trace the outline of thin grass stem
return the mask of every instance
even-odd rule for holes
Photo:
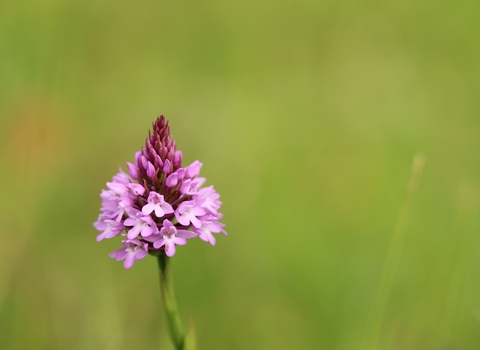
[[[367,325],[362,344],[361,350],[373,350],[378,349],[379,336],[389,296],[398,265],[403,245],[405,233],[405,228],[414,195],[418,186],[425,162],[425,158],[423,154],[416,154],[413,160],[411,175],[407,187],[406,192],[396,223],[391,239],[374,303]]]

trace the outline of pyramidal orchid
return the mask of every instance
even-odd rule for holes
[[[188,239],[198,238],[215,245],[215,239],[211,232],[227,234],[223,229],[223,224],[218,221],[223,215],[217,211],[221,205],[218,194],[212,186],[201,188],[206,179],[199,177],[202,163],[197,160],[186,167],[182,167],[182,152],[176,149],[175,141],[171,136],[168,123],[161,115],[153,124],[153,131],[149,134],[144,148],[135,154],[134,163],[127,163],[128,173],[121,171],[114,176],[112,182],[107,182],[107,188],[101,192],[102,203],[101,213],[93,226],[100,232],[97,237],[97,241],[118,236],[123,237],[123,246],[110,254],[111,259],[124,260],[124,268],[130,268],[136,260],[142,259],[148,254],[157,255],[164,250],[169,257],[176,253],[175,245],[184,245]]]
[[[99,232],[95,240],[100,241],[121,236],[122,246],[108,255],[118,261],[124,260],[124,267],[130,269],[136,261],[144,258],[149,254],[157,257],[161,284],[161,293],[166,313],[169,334],[176,349],[195,349],[195,338],[192,332],[185,335],[175,301],[169,269],[169,260],[177,253],[177,246],[184,246],[189,239],[200,239],[215,246],[216,240],[213,234],[222,233],[226,235],[221,219],[219,195],[212,186],[202,187],[206,179],[198,176],[202,165],[198,160],[182,168],[182,153],[177,149],[165,118],[161,115],[153,124],[153,130],[149,133],[144,147],[135,154],[133,163],[127,163],[128,172],[119,171],[101,192],[101,212],[94,226]]]

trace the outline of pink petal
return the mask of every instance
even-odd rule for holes
[[[182,162],[182,152],[180,151],[176,151],[174,155],[173,162],[174,167],[180,167]]]
[[[155,169],[152,163],[150,162],[148,162],[147,171],[146,169],[147,175],[151,178],[153,178],[155,175]]]
[[[96,241],[99,242],[106,238],[104,232],[100,233],[98,236],[97,234]]]
[[[167,202],[163,202],[165,203],[161,204],[161,207],[165,213],[165,214],[169,214],[174,212],[173,207]]]
[[[153,245],[154,245],[154,248],[158,249],[162,247],[166,243],[164,239],[162,238],[163,239],[156,240]]]
[[[202,164],[200,161],[196,160],[186,168],[186,177],[190,179],[194,178],[194,177],[198,176],[199,173],[202,166]]]
[[[145,225],[142,230],[141,233],[142,237],[146,237],[150,236],[153,232],[153,230],[150,226],[146,225]]]
[[[138,179],[138,170],[136,166],[128,162],[127,161],[127,166],[129,170],[129,175],[134,179]]]
[[[201,216],[206,214],[205,210],[203,208],[196,206],[195,206],[193,210],[194,215],[197,216]]]
[[[185,238],[175,237],[173,241],[173,243],[177,244],[178,245],[185,245],[187,243]]]
[[[166,174],[170,174],[171,172],[171,162],[167,159],[166,159],[163,166],[163,172]]]
[[[146,157],[142,155],[140,159],[141,159],[141,161],[142,165],[145,170],[148,168],[148,162],[146,158],[144,158]]]
[[[156,205],[155,210],[155,215],[159,218],[163,217],[165,213],[163,209],[158,205]]]
[[[194,216],[192,214],[190,217],[190,221],[194,227],[199,228],[201,228],[202,224],[200,220]]]
[[[122,184],[113,182],[107,182],[107,187],[114,192],[118,194],[124,194],[128,192],[128,190],[126,186]]]
[[[140,196],[144,194],[145,190],[145,189],[142,185],[133,183],[129,183],[131,184],[127,185],[135,195],[140,195]]]
[[[135,153],[134,159],[134,163],[137,168],[139,167],[140,161],[142,155],[141,151],[139,151]]]
[[[160,157],[161,156],[155,155],[155,160],[156,164],[158,167],[159,168],[163,167],[163,162]]]
[[[208,235],[208,241],[212,244],[210,245],[215,246],[216,242],[216,239],[213,234],[210,233],[209,237]]]
[[[175,244],[174,244],[171,242],[169,242],[166,246],[165,244],[165,249],[166,255],[170,257],[174,255],[176,251]]]
[[[157,206],[151,203],[149,203],[142,207],[142,212],[144,215],[148,215],[153,211],[154,211],[156,207]]]
[[[136,219],[128,218],[124,221],[124,225],[127,226],[132,226],[136,225]]]
[[[138,235],[140,231],[141,227],[139,225],[135,225],[127,234],[127,238],[131,240],[136,238]]]
[[[196,237],[197,235],[197,234],[191,231],[187,230],[177,230],[177,232],[176,236],[179,237],[187,239]]]
[[[133,265],[135,261],[135,255],[131,254],[129,254],[126,258],[124,263],[124,267],[127,269],[130,269]]]
[[[147,251],[142,249],[140,250],[138,250],[135,255],[135,259],[138,260],[142,259],[147,255]]]
[[[165,181],[167,187],[173,187],[177,185],[178,181],[178,174],[176,173],[172,173],[167,177],[166,182]]]
[[[179,215],[176,210],[175,215],[175,216],[180,224],[184,226],[188,226],[190,224],[190,220],[184,215]]]

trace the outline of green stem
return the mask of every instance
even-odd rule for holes
[[[175,299],[173,288],[173,283],[171,279],[170,268],[170,258],[168,258],[164,252],[157,256],[159,270],[161,295],[164,305],[167,321],[167,329],[172,342],[176,350],[183,350],[185,342],[185,333]]]

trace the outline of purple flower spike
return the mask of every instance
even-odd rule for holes
[[[176,253],[176,246],[186,244],[188,239],[197,237],[215,246],[216,240],[213,233],[226,233],[223,229],[224,224],[217,221],[223,216],[218,211],[221,205],[218,194],[212,186],[201,188],[206,179],[199,176],[202,163],[197,160],[186,167],[182,168],[182,152],[176,149],[176,144],[170,133],[169,125],[162,115],[153,124],[153,130],[149,135],[143,149],[135,154],[133,163],[127,163],[128,174],[120,170],[107,185],[108,190],[102,190],[101,195],[102,200],[101,213],[93,226],[100,232],[97,236],[97,241],[122,235],[127,237],[122,242],[123,247],[111,253],[110,257],[124,261],[125,268],[131,268],[136,260],[144,258],[148,252],[156,255],[165,253],[170,258]]]

